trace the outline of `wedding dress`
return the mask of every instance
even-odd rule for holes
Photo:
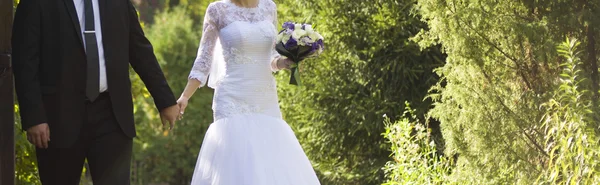
[[[260,0],[256,8],[246,8],[238,6],[228,0],[211,3],[207,8],[199,51],[189,78],[199,80],[203,85],[207,84],[215,89],[213,103],[214,121],[210,126],[204,138],[191,183],[193,185],[313,185],[320,184],[310,163],[293,132],[281,116],[276,89],[276,82],[272,74],[275,69],[271,62],[278,54],[273,50],[277,33],[276,28],[277,23],[276,4],[271,0]]]

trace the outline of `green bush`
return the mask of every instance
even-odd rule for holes
[[[583,77],[581,67],[582,63],[580,59],[581,51],[578,50],[579,42],[575,40],[568,40],[559,46],[559,53],[567,60],[562,64],[563,70],[561,76],[559,85],[556,89],[552,98],[546,103],[542,105],[546,112],[542,121],[545,134],[545,147],[546,151],[549,156],[541,170],[543,171],[538,179],[538,183],[543,184],[600,184],[600,133],[598,122],[594,120],[598,113],[593,112],[593,100],[590,98],[592,93],[583,86],[587,78]]]
[[[445,155],[456,157],[456,163],[449,178],[449,183],[464,184],[534,184],[549,162],[549,152],[546,147],[546,129],[541,121],[547,113],[539,106],[551,99],[561,71],[564,59],[560,58],[555,48],[564,38],[565,33],[573,37],[587,38],[585,44],[586,57],[598,51],[589,47],[600,43],[592,38],[599,36],[593,26],[599,21],[592,16],[598,9],[598,3],[541,0],[537,1],[504,1],[482,0],[446,1],[432,0],[418,0],[418,10],[424,21],[428,23],[429,29],[420,33],[415,39],[422,45],[441,44],[447,56],[446,65],[436,70],[444,80],[437,85],[430,96],[434,101],[434,108],[430,111],[430,115],[441,122],[442,133],[446,142]],[[592,84],[597,84],[592,75],[598,68],[585,67],[583,75],[590,77],[591,83],[582,84],[581,88],[595,91]],[[587,64],[596,63],[597,57],[590,57],[585,60]]]
[[[391,144],[393,161],[389,161],[385,167],[386,174],[388,181],[383,185],[418,184],[443,184],[448,181],[447,177],[450,173],[451,167],[451,160],[444,156],[439,155],[436,144],[431,135],[431,130],[426,128],[415,116],[413,111],[408,105],[406,114],[411,118],[404,118],[396,122],[392,123],[389,118],[385,120],[386,128],[384,136]]]
[[[205,88],[198,90],[195,96],[191,98],[183,120],[177,122],[174,130],[168,131],[163,128],[158,118],[158,114],[148,92],[141,81],[135,73],[131,73],[131,78],[134,79],[133,85],[136,119],[138,135],[135,140],[133,161],[133,183],[142,185],[151,183],[188,184],[191,180],[196,161],[204,134],[212,120],[211,104],[212,100],[212,90]],[[147,36],[153,45],[155,53],[171,87],[177,99],[187,82],[187,78],[195,58],[200,36],[197,30],[201,30],[193,26],[193,22],[185,8],[176,7],[157,14],[153,22],[146,30]]]
[[[285,71],[278,74],[280,103],[285,119],[293,128],[318,173],[323,184],[358,185],[380,184],[386,180],[382,168],[390,158],[389,145],[381,135],[385,130],[383,114],[395,120],[402,116],[405,101],[410,102],[416,110],[417,117],[423,118],[431,105],[431,100],[423,100],[428,90],[440,79],[432,71],[443,64],[443,56],[437,47],[431,47],[420,50],[418,44],[408,39],[427,27],[418,17],[411,13],[415,1],[405,0],[360,1],[356,0],[312,0],[304,1],[278,0],[280,23],[287,21],[308,22],[314,24],[316,28],[325,38],[325,51],[321,57],[304,62],[300,67],[304,87],[289,86],[289,72]]]

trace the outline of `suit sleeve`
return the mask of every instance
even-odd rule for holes
[[[41,46],[41,8],[38,0],[21,0],[17,8],[14,20],[12,41],[13,53],[13,58],[12,62],[15,80],[15,86],[19,105],[19,109],[21,117],[21,123],[24,131],[31,127],[43,123],[47,123],[47,119],[42,100],[42,96],[40,84],[39,73]]]
[[[152,45],[145,36],[138,20],[137,12],[130,0],[127,0],[129,8],[129,22],[130,26],[129,45],[129,60],[132,67],[140,77],[153,97],[157,108],[160,110],[176,104],[176,101],[172,92],[154,54]]]

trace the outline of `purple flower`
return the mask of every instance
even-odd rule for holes
[[[324,49],[324,43],[322,39],[319,39],[316,43],[323,49]]]
[[[298,45],[297,39],[296,41],[294,38],[290,38],[287,43],[286,43],[284,47],[287,49],[289,49]]]
[[[295,24],[291,22],[285,22],[282,26],[283,30],[284,29],[294,30],[295,28]]]
[[[311,53],[318,50],[320,46],[317,42],[313,42],[315,43],[312,43]]]

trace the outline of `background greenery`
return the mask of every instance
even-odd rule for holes
[[[274,0],[278,4],[279,20],[313,23],[326,39],[326,51],[320,58],[307,61],[301,67],[304,87],[287,85],[289,73],[285,70],[277,73],[280,104],[286,120],[292,126],[324,185],[419,184],[600,184],[600,119],[598,113],[598,54],[600,13],[598,1],[536,0],[369,0]],[[212,118],[211,106],[212,90],[205,88],[199,90],[191,100],[185,119],[171,132],[162,130],[150,95],[132,70],[138,136],[135,140],[132,184],[166,184],[177,185],[189,183],[203,136]],[[209,1],[193,0],[135,0],[144,27],[175,94],[180,94],[195,57],[201,33],[201,21]],[[22,132],[16,135],[18,184],[39,184],[35,164],[34,150],[27,142]],[[82,184],[89,184],[89,177],[84,171]],[[16,130],[20,130],[17,117]]]

